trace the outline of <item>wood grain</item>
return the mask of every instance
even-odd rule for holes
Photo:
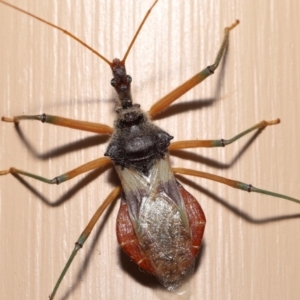
[[[223,35],[223,28],[238,18],[242,22],[232,33],[226,64],[212,77],[180,99],[171,109],[162,115],[170,117],[155,121],[177,139],[201,139],[228,138],[264,119],[280,118],[283,123],[266,129],[252,141],[251,135],[224,149],[193,150],[186,155],[193,161],[172,157],[173,165],[202,170],[251,183],[255,186],[300,198],[299,173],[299,147],[300,111],[299,88],[300,76],[299,1],[259,1],[209,0],[177,1],[160,0],[138,38],[127,60],[127,71],[133,76],[132,91],[135,100],[147,109],[158,99],[213,61]],[[182,183],[201,203],[207,218],[204,244],[195,274],[186,294],[179,299],[271,299],[299,299],[300,207],[295,204],[261,195],[244,193],[194,177]],[[1,237],[0,260],[0,287],[2,299],[47,299],[60,272],[70,253],[77,238],[95,210],[117,182],[115,171],[101,175],[95,172],[58,186],[49,186],[27,178],[24,183],[11,176],[0,177],[0,231]],[[110,84],[111,74],[107,65],[74,41],[34,20],[0,4],[0,114],[6,116],[41,113],[61,115],[65,117],[105,123],[112,126],[114,117],[114,95]],[[146,300],[169,299],[174,296],[162,291],[154,279],[140,272],[119,250],[114,232],[118,203],[102,220],[95,232],[76,258],[61,287],[57,299],[141,299]],[[0,123],[0,170],[13,166],[47,176],[51,178],[95,158],[102,156],[105,150],[104,140],[92,134],[64,129],[33,122],[22,122],[19,127],[23,138],[11,124]],[[103,1],[47,1],[11,0],[12,3],[71,31],[110,59],[123,56],[136,29],[152,1]],[[182,110],[179,114],[170,114]]]

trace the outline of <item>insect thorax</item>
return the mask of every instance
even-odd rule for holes
[[[132,168],[147,175],[157,160],[165,156],[166,152],[171,140],[173,137],[158,127],[151,123],[145,113],[140,109],[140,105],[135,104],[128,108],[121,108],[117,109],[118,117],[115,123],[115,131],[113,134],[105,155],[110,157],[115,164],[125,168]]]

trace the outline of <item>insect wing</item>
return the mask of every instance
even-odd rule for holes
[[[141,267],[154,274],[163,285],[169,290],[173,290],[180,286],[183,282],[193,271],[195,254],[199,249],[193,252],[193,244],[188,217],[183,197],[175,178],[170,167],[168,156],[157,161],[147,176],[134,170],[127,168],[116,167],[120,177],[124,191],[120,212],[118,218],[118,222],[117,229],[119,242],[127,254],[138,263]]]

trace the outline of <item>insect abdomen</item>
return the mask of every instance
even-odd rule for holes
[[[166,288],[173,290],[178,286],[193,272],[194,262],[195,258],[199,251],[205,226],[205,216],[197,200],[178,183],[178,189],[184,201],[188,217],[190,232],[186,233],[184,227],[174,228],[174,232],[168,237],[172,239],[171,244],[180,245],[180,248],[175,246],[173,250],[169,247],[170,241],[164,241],[164,234],[160,234],[161,238],[152,243],[151,238],[141,236],[137,238],[132,224],[129,217],[126,200],[123,197],[117,220],[117,235],[118,241],[123,250],[129,255],[131,259],[143,269],[157,277]]]

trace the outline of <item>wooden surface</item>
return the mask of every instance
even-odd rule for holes
[[[254,1],[214,0],[174,1],[160,0],[147,21],[127,60],[127,71],[133,76],[132,91],[134,99],[147,110],[158,99],[213,61],[223,35],[223,28],[239,18],[242,22],[232,33],[226,64],[212,77],[183,97],[156,122],[177,139],[193,139],[228,138],[264,119],[281,118],[282,124],[268,128],[252,140],[253,134],[224,149],[202,149],[190,151],[185,155],[189,160],[176,157],[172,158],[173,165],[202,170],[247,182],[259,187],[300,198],[299,171],[299,149],[300,109],[299,88],[300,76],[299,1]],[[191,177],[182,183],[200,202],[206,214],[207,224],[201,255],[194,275],[185,295],[179,299],[273,299],[299,299],[300,249],[300,205],[262,195],[245,193],[211,182]],[[9,175],[0,178],[0,237],[0,283],[1,299],[47,299],[59,274],[69,255],[77,238],[95,210],[117,182],[115,171],[103,173],[94,172],[57,186],[50,186],[27,178],[24,183]],[[80,45],[54,30],[5,6],[0,3],[0,113],[5,116],[44,113],[104,123],[112,126],[114,117],[114,94],[110,85],[111,71],[107,65]],[[115,235],[115,221],[119,202],[102,219],[86,245],[78,254],[59,291],[57,299],[175,299],[174,295],[163,291],[154,279],[142,273],[120,252]],[[13,125],[0,122],[0,170],[13,166],[51,178],[88,161],[104,155],[106,140],[95,135],[33,122],[21,122],[20,135]],[[123,56],[134,33],[152,1],[95,1],[57,1],[11,0],[12,3],[69,30],[110,59]]]

